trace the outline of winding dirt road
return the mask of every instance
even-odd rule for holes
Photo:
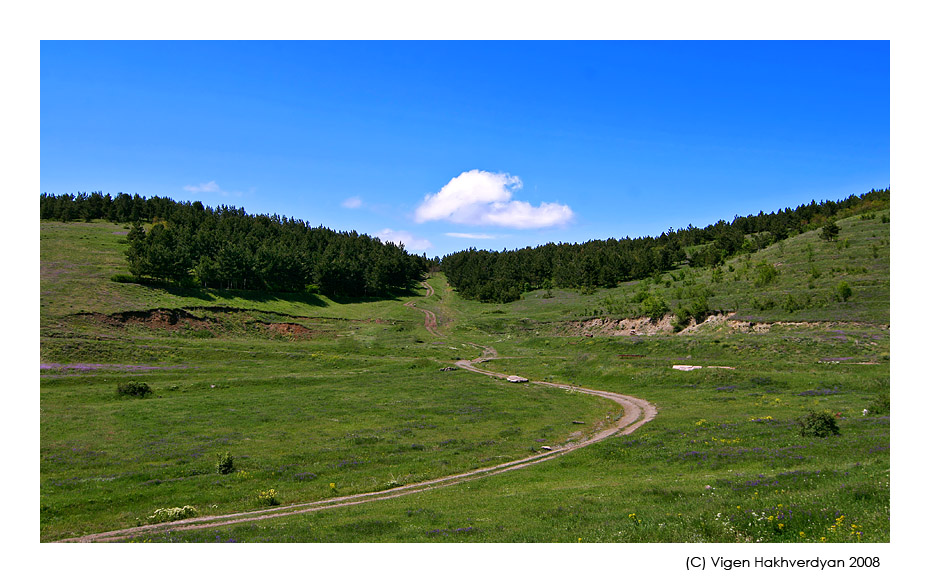
[[[177,531],[210,528],[292,515],[389,499],[462,483],[526,467],[555,458],[615,435],[627,435],[655,417],[656,409],[651,403],[635,397],[570,385],[538,381],[528,381],[536,385],[579,392],[605,398],[620,404],[623,409],[623,415],[587,439],[571,443],[521,459],[493,466],[422,482],[400,486],[389,490],[337,497],[318,501],[222,515],[197,517],[173,522],[147,525],[65,539],[58,542],[109,542],[158,533],[164,531]],[[477,348],[483,348],[483,355],[471,360],[458,360],[455,365],[465,370],[505,380],[508,375],[479,369],[476,365],[497,358],[497,352],[492,348],[472,344]],[[433,335],[440,337],[436,315],[429,310],[415,306],[415,302],[407,302],[405,306],[424,312],[426,329]],[[435,290],[425,281],[426,297],[432,296]]]
[[[438,323],[436,314],[431,311],[416,306],[415,302],[411,301],[404,304],[407,307],[418,310],[424,313],[425,317],[425,321],[424,324],[429,333],[437,337],[441,337],[443,336],[438,330]],[[431,297],[436,291],[426,282],[422,282],[427,289],[426,298]]]

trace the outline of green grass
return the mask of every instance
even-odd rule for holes
[[[41,372],[40,538],[49,540],[143,524],[157,509],[193,505],[201,515],[258,509],[258,492],[274,489],[282,504],[313,501],[338,495],[373,491],[524,457],[542,445],[566,442],[577,429],[619,412],[610,403],[575,393],[506,383],[463,371],[438,372],[457,359],[479,356],[471,342],[496,348],[503,358],[483,365],[492,370],[634,395],[657,404],[659,416],[629,436],[615,437],[542,464],[454,486],[389,500],[240,525],[138,537],[150,541],[657,542],[888,542],[890,535],[890,416],[876,408],[889,393],[890,334],[888,328],[888,224],[854,217],[838,222],[850,244],[825,243],[810,232],[714,271],[685,269],[669,276],[585,295],[572,291],[531,292],[518,302],[501,306],[462,301],[439,274],[430,279],[437,295],[354,303],[298,294],[273,296],[149,288],[109,281],[122,269],[118,225],[42,223],[42,363],[100,365],[93,369],[48,368]],[[673,308],[702,287],[711,291],[710,307],[756,321],[812,323],[804,326],[775,323],[767,333],[742,333],[722,324],[691,336],[593,337],[566,334],[559,324],[587,318],[634,316],[638,308],[630,299],[640,289],[662,294]],[[182,307],[199,320],[161,328],[143,323],[117,325],[88,314]],[[840,435],[827,438],[802,437],[796,420],[812,409],[839,414]],[[116,383],[130,379],[148,382],[156,395],[143,399],[116,397]],[[438,313],[443,339],[427,334],[421,313],[403,306],[409,299]],[[775,281],[756,287],[753,265],[776,265]],[[216,473],[217,456],[228,451],[235,457],[236,472]],[[302,336],[270,330],[272,323],[298,323],[308,332]],[[854,293],[846,302],[830,296],[840,281],[848,281]],[[809,298],[803,309],[784,310],[784,296]],[[674,363],[705,366],[690,373],[671,369]],[[230,313],[207,309],[219,305],[240,308]],[[766,297],[783,298],[767,308]]]
[[[265,361],[262,373],[226,369],[224,377],[205,365],[183,375],[160,373],[139,374],[155,391],[156,397],[141,399],[116,397],[113,375],[68,375],[75,377],[43,380],[41,444],[43,538],[131,525],[161,507],[189,505],[222,513],[250,507],[255,492],[271,487],[279,491],[282,504],[329,497],[331,481],[341,494],[381,490],[391,482],[411,483],[523,457],[540,441],[554,445],[568,438],[575,416],[596,417],[604,415],[602,402],[555,392],[534,391],[460,372],[443,375],[432,364],[355,362],[365,370],[343,376],[331,373],[332,358],[291,360],[302,370],[297,374]],[[220,475],[214,470],[218,456],[227,450],[235,457],[236,474]]]
[[[857,216],[837,221],[841,229],[838,242],[827,242],[819,239],[819,230],[811,231],[778,243],[752,255],[741,255],[727,261],[717,269],[681,267],[669,273],[637,282],[626,282],[613,289],[601,289],[588,295],[572,290],[553,290],[551,299],[543,289],[527,293],[522,301],[504,306],[492,306],[476,303],[474,308],[463,308],[469,313],[471,325],[502,326],[502,321],[525,320],[532,326],[539,323],[600,317],[623,318],[642,315],[641,305],[633,299],[639,291],[662,297],[673,311],[681,305],[691,305],[697,297],[707,294],[710,310],[735,313],[737,319],[767,322],[787,321],[852,322],[886,325],[889,321],[890,293],[889,279],[890,251],[889,224],[882,222],[879,212],[876,217],[863,220]],[[774,267],[778,275],[769,283],[759,282],[760,263]],[[837,298],[837,286],[844,281],[850,285],[853,295],[845,302]]]
[[[315,294],[193,289],[147,286],[114,282],[110,279],[117,274],[129,275],[125,255],[127,226],[102,222],[82,223],[63,223],[42,221],[40,235],[41,287],[40,310],[43,322],[81,312],[109,313],[157,308],[221,306],[281,313],[297,316],[321,315],[330,318],[365,319],[403,314],[406,310],[396,298],[378,301],[327,298]]]

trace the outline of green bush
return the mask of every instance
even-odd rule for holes
[[[790,293],[786,295],[782,308],[786,311],[791,313],[802,308],[803,306],[800,300],[796,299]]]
[[[869,414],[882,416],[886,416],[890,415],[890,396],[887,392],[874,398],[870,403],[866,410]]]
[[[700,295],[692,302],[690,310],[691,315],[695,318],[696,323],[701,324],[711,312],[706,295]]]
[[[644,314],[654,321],[661,319],[665,314],[669,312],[669,307],[661,296],[652,296],[650,295],[641,302],[641,308]]]
[[[774,298],[769,297],[765,298],[759,298],[753,297],[751,300],[751,305],[753,309],[760,311],[764,311],[775,308],[777,304]]]
[[[758,287],[762,287],[771,284],[777,279],[779,272],[773,265],[763,262],[756,264],[755,273],[756,271],[755,284]]]
[[[840,434],[835,415],[828,411],[824,410],[818,412],[812,411],[798,420],[800,427],[800,432],[802,436],[809,436],[822,438]]]
[[[110,277],[111,281],[118,283],[141,283],[141,278],[132,275],[126,274],[116,274]]]
[[[852,294],[852,290],[850,285],[847,282],[843,281],[837,285],[836,292],[837,298],[839,301],[846,302],[850,298]]]
[[[678,308],[674,312],[676,317],[673,326],[676,332],[688,326],[693,317],[695,324],[701,324],[711,314],[706,295],[698,295],[689,307],[683,304],[679,304]]]
[[[218,460],[216,466],[216,471],[220,474],[226,475],[232,473],[234,470],[234,457],[228,452],[218,455]]]
[[[259,492],[257,496],[258,500],[261,505],[274,506],[281,504],[276,498],[277,494],[276,489],[271,489]]]
[[[651,295],[645,290],[639,290],[630,300],[635,303],[640,303],[647,299]]]
[[[835,222],[830,218],[823,226],[821,230],[820,238],[826,241],[833,241],[837,240],[838,235],[841,228],[835,224]]]
[[[685,328],[689,325],[692,315],[689,307],[682,304],[675,310],[675,320],[673,324],[673,328],[675,332],[678,332]]]
[[[121,396],[129,396],[143,398],[149,395],[154,391],[145,383],[137,381],[130,381],[125,383],[119,383],[117,387],[117,394]]]
[[[197,510],[192,506],[187,505],[183,507],[167,508],[156,509],[152,516],[147,517],[149,521],[157,523],[175,521],[195,516],[197,514]]]

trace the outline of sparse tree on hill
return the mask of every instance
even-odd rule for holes
[[[830,241],[831,242],[836,240],[840,230],[840,228],[832,219],[825,223],[821,230],[820,237],[826,241]]]

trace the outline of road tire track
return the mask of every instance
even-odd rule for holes
[[[167,531],[179,531],[212,528],[337,508],[390,499],[454,485],[527,467],[555,458],[615,435],[627,435],[653,419],[657,412],[655,407],[647,401],[631,396],[570,385],[540,381],[529,381],[530,384],[579,392],[608,399],[621,405],[624,411],[622,416],[586,439],[510,462],[435,479],[401,486],[384,491],[364,493],[252,511],[210,516],[196,517],[172,522],[146,525],[64,539],[57,542],[113,542],[139,536],[157,534]],[[455,363],[459,368],[492,377],[506,380],[508,375],[480,369],[477,365],[499,357],[493,348],[471,344],[482,349],[482,356],[469,360],[460,360]],[[412,301],[404,305],[424,312],[427,329],[436,336],[443,336],[436,329],[436,317],[433,312],[416,306]],[[427,292],[426,297],[433,295],[434,289],[424,281]]]
[[[415,302],[411,301],[404,304],[407,307],[418,310],[424,313],[425,319],[424,324],[428,332],[434,336],[439,337],[445,336],[438,331],[438,322],[436,314],[429,310],[422,308],[416,306]],[[427,289],[426,298],[431,297],[435,292],[434,288],[428,283],[424,281],[423,284]]]

